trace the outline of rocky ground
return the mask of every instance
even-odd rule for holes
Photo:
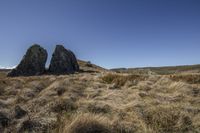
[[[200,133],[200,74],[188,74],[160,75],[149,72],[144,74],[124,73],[118,73],[112,72],[91,64],[90,62],[85,62],[79,61],[81,72],[69,75],[62,75],[58,76],[52,75],[35,76],[27,77],[6,77],[6,72],[1,72],[0,77],[0,132],[5,133],[41,132],[70,133],[157,133]]]

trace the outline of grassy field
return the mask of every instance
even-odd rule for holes
[[[111,70],[119,73],[136,73],[140,74],[149,73],[163,75],[177,74],[180,73],[200,73],[200,66],[199,64],[197,65],[191,65],[177,66],[173,66],[157,67],[152,67],[136,68],[121,68],[113,69]]]
[[[58,76],[50,75],[27,77],[6,78],[4,71],[0,73],[0,132],[21,132],[31,132],[74,133],[200,133],[200,75],[197,73],[185,73],[166,75],[155,74],[143,72],[133,73],[119,73],[103,70],[93,70],[91,64],[88,69],[93,71],[87,71],[70,75],[62,75]]]

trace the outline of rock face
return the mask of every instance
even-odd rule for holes
[[[40,75],[44,73],[45,71],[45,64],[47,60],[47,55],[48,55],[46,50],[40,46],[36,44],[34,44],[28,49],[25,55],[18,66],[9,73],[8,76],[12,77],[17,76],[27,76]]]
[[[79,71],[79,66],[77,62],[77,60],[73,52],[64,48],[62,45],[57,45],[53,54],[52,57],[49,68],[49,72],[52,74],[70,74],[76,72],[74,71]]]

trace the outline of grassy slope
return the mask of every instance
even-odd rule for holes
[[[200,72],[200,65],[186,65],[184,66],[174,66],[158,67],[152,67],[136,68],[132,68],[124,69],[126,68],[113,69],[111,70],[118,72],[126,72],[130,73],[131,72],[133,73],[139,71],[151,71],[157,74],[173,74],[183,72],[191,71]]]
[[[6,125],[2,125],[2,121],[0,121],[0,131],[10,132],[29,132],[33,131],[40,132],[80,133],[87,133],[89,129],[94,132],[133,133],[133,132],[140,133],[177,133],[200,132],[200,78],[200,74],[176,74],[172,76],[165,75],[114,73],[94,67],[87,67],[84,61],[81,67],[85,71],[76,74],[55,76],[51,75],[25,77],[7,78],[4,73],[0,78],[0,114],[4,114],[9,120]],[[28,113],[19,119],[15,117],[16,113],[14,108],[18,105]],[[92,71],[88,72],[88,70],[96,70]]]

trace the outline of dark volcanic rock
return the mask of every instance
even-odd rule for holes
[[[25,55],[18,66],[9,73],[8,76],[12,76],[10,77],[17,76],[27,76],[40,75],[44,73],[45,71],[45,64],[47,60],[47,51],[43,48],[40,46],[36,44],[32,45],[27,51]]]
[[[49,68],[49,72],[53,74],[70,74],[76,72],[74,71],[79,71],[79,66],[77,62],[77,60],[73,52],[64,48],[62,45],[57,45],[53,54],[52,57]]]

